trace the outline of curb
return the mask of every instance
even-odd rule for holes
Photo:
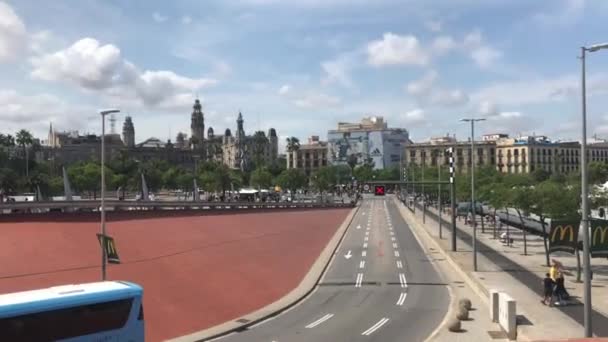
[[[308,272],[297,287],[281,298],[276,301],[248,314],[230,320],[230,321],[196,332],[171,339],[165,340],[171,342],[200,342],[207,341],[221,337],[234,332],[243,330],[277,315],[294,306],[304,299],[316,289],[318,283],[324,275],[335,253],[343,239],[349,227],[360,207],[357,205],[347,216],[341,225],[322,251],[317,259]],[[242,321],[242,324],[236,321]]]

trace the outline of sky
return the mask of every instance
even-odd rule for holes
[[[605,23],[608,18],[608,1],[598,0],[265,0],[158,0],[0,1],[0,132],[11,133],[24,128],[45,139],[50,123],[59,131],[101,132],[100,108],[120,108],[115,131],[120,132],[125,115],[133,116],[137,142],[152,137],[174,140],[179,131],[190,133],[190,115],[195,97],[202,101],[206,127],[212,126],[218,135],[228,128],[234,131],[239,110],[243,113],[247,133],[275,127],[282,143],[290,135],[305,141],[310,134],[323,137],[341,121],[355,122],[368,115],[383,116],[390,126],[407,128],[414,142],[449,134],[465,140],[470,134],[470,126],[458,120],[465,117],[487,118],[476,125],[476,136],[487,133],[507,133],[511,135],[543,134],[555,139],[579,140],[581,135],[580,47],[608,41]],[[587,54],[588,134],[608,138],[608,50]]]

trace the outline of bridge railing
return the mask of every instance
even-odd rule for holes
[[[190,210],[194,209],[205,210],[232,210],[255,209],[284,209],[307,208],[342,208],[353,207],[356,203],[338,203],[300,202],[205,202],[183,201],[131,201],[105,200],[105,207],[107,211],[126,210],[181,210],[186,209]],[[25,212],[35,212],[76,210],[95,211],[100,211],[100,200],[80,200],[77,201],[24,202],[12,203],[4,203],[0,204],[0,213]]]

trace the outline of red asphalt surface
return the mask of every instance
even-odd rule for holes
[[[143,285],[146,326],[146,341],[159,341],[198,331],[236,318],[253,311],[281,298],[297,286],[348,214],[350,209],[291,211],[174,217],[148,217],[139,212],[139,217],[112,221],[107,224],[108,234],[114,236],[122,265],[109,265],[108,280],[127,280]],[[75,216],[71,218],[52,219],[50,223],[40,219],[35,222],[0,222],[0,293],[15,292],[64,284],[100,281],[100,249],[96,234],[99,230],[99,222]],[[107,217],[112,220],[112,212]]]

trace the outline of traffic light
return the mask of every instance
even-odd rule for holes
[[[375,188],[375,192],[374,192],[376,196],[384,196],[385,194],[385,186],[383,185],[376,185]]]

